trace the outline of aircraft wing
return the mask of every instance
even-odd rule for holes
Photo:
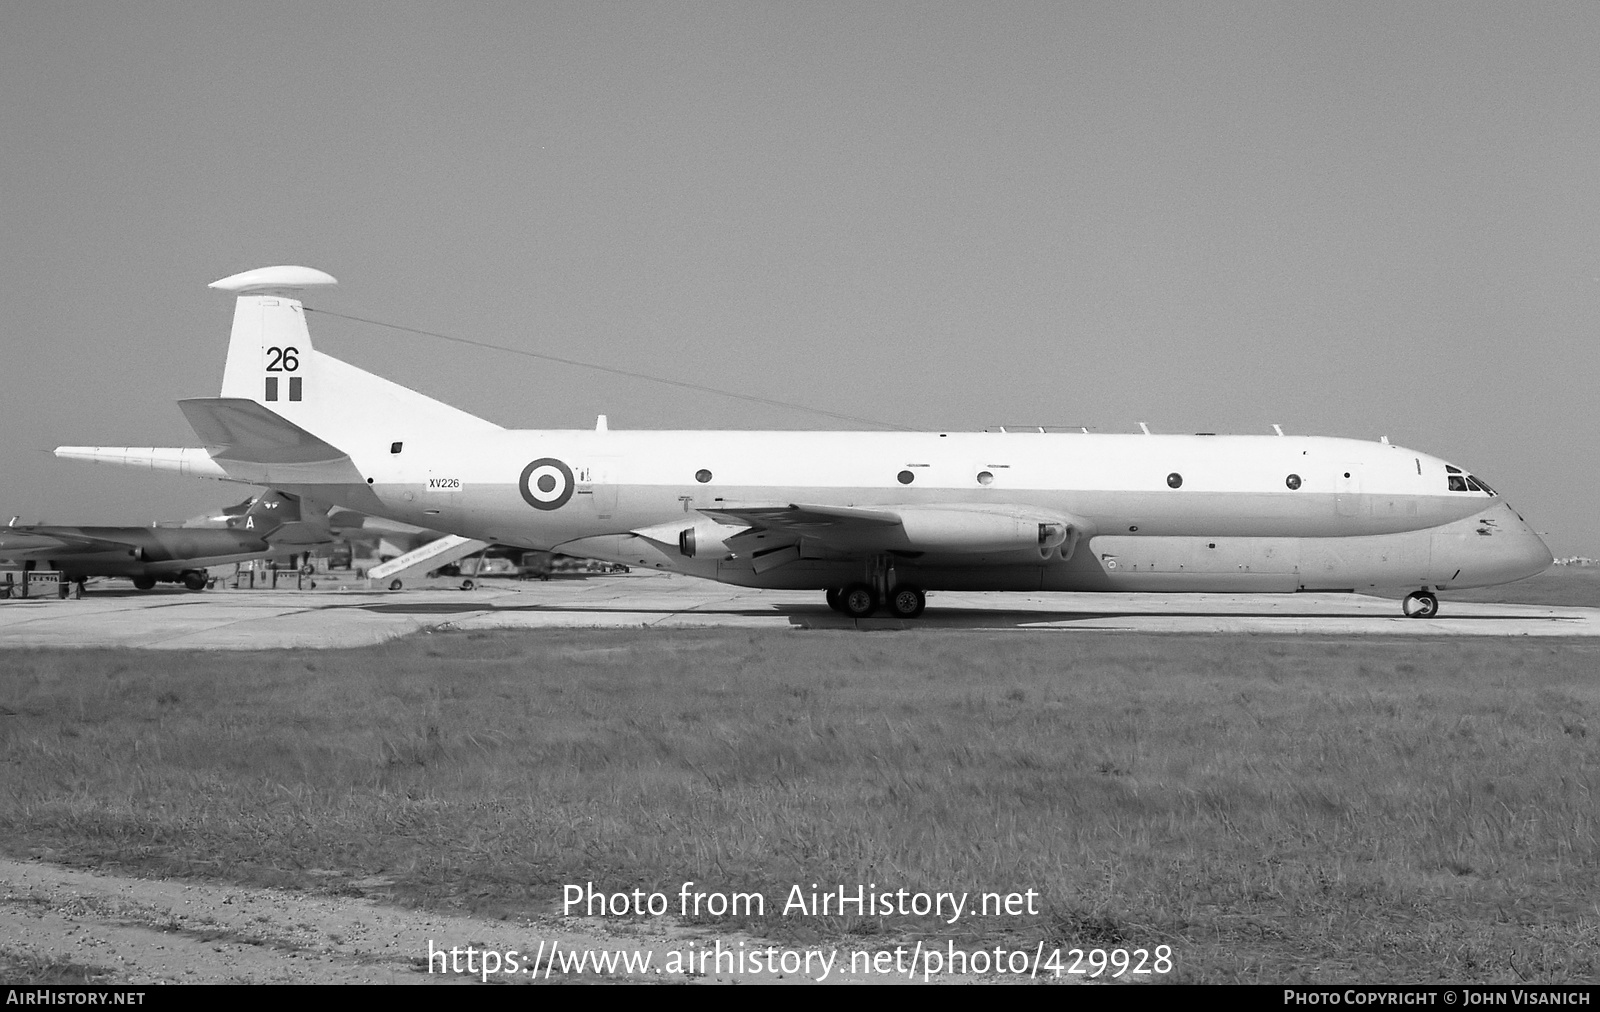
[[[66,555],[114,552],[134,552],[135,548],[125,543],[83,536],[57,530],[46,533],[22,528],[0,528],[0,558],[17,560],[59,557]]]
[[[859,507],[806,504],[731,506],[698,511],[718,522],[793,536],[835,550],[856,553],[894,552],[913,553],[1000,553],[1033,549],[1045,557],[1062,545],[1067,554],[1087,530],[1085,521],[1068,514],[1017,504],[951,504],[944,505]],[[731,548],[739,536],[727,540]]]
[[[792,532],[799,535],[819,535],[828,531],[859,530],[898,526],[902,522],[900,514],[890,509],[797,504],[783,505],[702,509],[698,511],[722,523],[769,530]]]

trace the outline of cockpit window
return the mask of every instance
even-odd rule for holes
[[[1475,476],[1466,473],[1450,465],[1446,465],[1448,489],[1453,492],[1476,492],[1493,496],[1498,495],[1488,484]]]

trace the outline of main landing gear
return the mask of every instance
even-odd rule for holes
[[[1402,604],[1403,612],[1407,617],[1420,618],[1431,618],[1437,614],[1439,603],[1437,598],[1431,591],[1418,591],[1407,595]]]
[[[834,610],[857,619],[868,617],[877,612],[881,603],[892,617],[909,619],[921,616],[926,606],[926,595],[921,589],[907,585],[899,585],[887,595],[887,599],[881,601],[877,590],[867,583],[855,583],[842,588],[827,589],[826,594],[827,604]]]

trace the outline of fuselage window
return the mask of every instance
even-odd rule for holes
[[[987,486],[991,484],[994,480],[994,475],[989,471],[985,470],[979,472],[976,477],[977,481],[980,485]]]
[[[1183,479],[1180,473],[1174,472],[1167,475],[1167,484],[1174,489],[1180,488],[1183,483]]]
[[[707,483],[711,480],[713,476],[711,471],[707,469],[701,469],[696,472],[695,477],[696,481],[700,483]]]
[[[898,482],[905,485],[909,485],[913,482],[915,477],[912,471],[908,470],[902,470],[897,475]]]
[[[1293,491],[1301,488],[1302,480],[1298,474],[1289,474],[1286,479],[1286,486]]]

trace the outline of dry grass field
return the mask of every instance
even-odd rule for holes
[[[399,902],[497,915],[549,915],[567,882],[677,894],[680,886],[765,894],[767,915],[718,923],[793,943],[844,939],[857,946],[919,938],[962,945],[1172,946],[1182,981],[1576,981],[1600,975],[1600,645],[1574,641],[1136,636],[1126,634],[567,631],[532,634],[434,634],[360,650],[244,653],[0,652],[0,852],[131,872],[356,893],[375,888]],[[812,883],[932,891],[1039,891],[1039,916],[966,918],[953,927],[925,917],[779,916],[788,888]]]

